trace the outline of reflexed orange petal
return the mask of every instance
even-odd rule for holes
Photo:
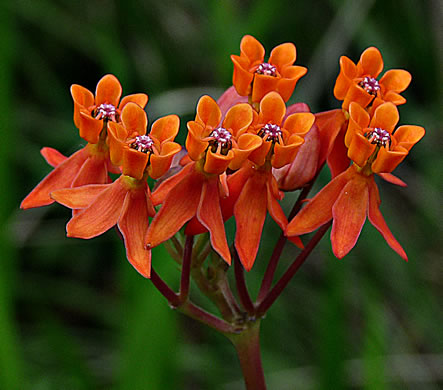
[[[98,83],[96,88],[95,99],[95,104],[98,106],[104,103],[111,104],[115,107],[117,107],[122,93],[122,88],[119,81],[114,75],[109,74],[102,77],[102,78]]]
[[[341,56],[340,59],[340,72],[338,76],[335,84],[333,93],[335,97],[339,100],[344,100],[347,92],[352,82],[352,79],[356,77],[357,71],[356,66],[352,60],[345,56]]]
[[[162,203],[165,199],[170,190],[176,186],[179,182],[193,170],[195,169],[195,163],[191,163],[186,165],[183,169],[174,175],[163,181],[154,191],[151,196],[151,200],[155,206]]]
[[[353,173],[352,165],[348,170],[336,177],[323,188],[288,224],[285,234],[288,236],[299,236],[299,235],[311,232],[332,219],[332,207],[344,187],[347,184],[350,174]]]
[[[89,239],[97,236],[105,232],[115,225],[119,219],[125,198],[127,196],[128,190],[121,184],[121,178],[119,178],[107,188],[99,194],[91,204],[73,217],[68,223],[66,227],[68,236],[85,239]]]
[[[388,182],[402,187],[407,187],[407,184],[402,180],[394,175],[390,173],[379,173],[378,175]]]
[[[399,116],[397,107],[393,103],[387,102],[377,107],[374,113],[370,123],[370,127],[375,128],[380,128],[386,130],[391,134],[399,120]]]
[[[250,85],[254,78],[254,73],[249,72],[249,62],[246,58],[242,58],[235,55],[231,55],[231,59],[234,65],[233,78],[233,85],[238,94],[242,96],[248,96],[250,92]]]
[[[140,274],[147,278],[150,278],[151,264],[151,251],[144,248],[144,240],[148,226],[148,213],[147,202],[150,202],[147,198],[146,188],[141,188],[128,192],[123,205],[121,215],[118,222],[118,227],[122,234],[124,239],[127,259]]]
[[[98,120],[90,116],[85,110],[81,110],[79,116],[79,124],[78,128],[80,137],[81,137],[89,143],[94,144],[98,143],[100,134],[103,128],[103,120]]]
[[[94,105],[94,95],[87,89],[79,85],[73,84],[70,89],[72,97],[74,101],[74,122],[77,128],[80,126],[80,119],[79,117],[80,113],[80,109],[86,109]]]
[[[360,234],[362,228],[365,221],[368,207],[368,181],[364,178],[357,177],[348,182],[342,190],[332,208],[333,222],[331,237],[332,248],[336,257],[340,259],[346,255],[355,245]]]
[[[176,115],[168,115],[163,117],[156,120],[152,125],[150,134],[156,138],[161,143],[169,141],[173,141],[177,134],[179,130],[180,124],[180,118]]]
[[[108,122],[108,133],[106,141],[109,147],[110,159],[112,163],[118,166],[122,165],[123,151],[126,146],[125,142],[127,138],[128,134],[127,130],[122,126],[114,122]]]
[[[241,54],[247,57],[251,63],[259,62],[263,62],[265,52],[264,48],[258,40],[253,37],[249,35],[245,35],[242,39],[240,45]]]
[[[304,135],[310,130],[315,120],[315,116],[311,113],[296,113],[291,115],[285,120],[284,124],[284,128],[292,134]]]
[[[282,70],[281,74],[282,78],[278,79],[277,87],[276,91],[280,94],[285,102],[289,100],[293,92],[296,85],[297,81],[307,73],[307,68],[300,66],[287,66]]]
[[[252,102],[260,102],[266,94],[277,90],[280,79],[276,77],[255,73],[254,78],[252,93]]]
[[[197,106],[196,121],[204,126],[217,127],[221,120],[221,112],[217,104],[214,99],[207,95],[203,95],[200,99]]]
[[[365,91],[363,88],[354,82],[350,84],[350,85],[345,98],[342,105],[342,109],[348,110],[351,103],[353,102],[358,104],[363,107],[367,107],[371,102],[374,98],[374,96]]]
[[[294,140],[288,145],[281,145],[275,142],[274,149],[274,153],[271,159],[272,166],[275,168],[280,168],[286,165],[291,163],[295,158],[297,152],[299,148],[302,144],[304,140],[300,137],[294,134],[293,138],[298,138],[298,143]]]
[[[352,160],[361,167],[363,167],[368,159],[374,151],[377,145],[371,143],[369,140],[360,133],[356,133],[353,138],[349,146],[347,156]]]
[[[204,166],[204,170],[206,173],[219,175],[226,171],[227,167],[234,158],[234,154],[232,150],[229,150],[227,155],[223,155],[218,153],[214,153],[209,149],[206,155],[206,158]]]
[[[238,137],[245,132],[251,123],[253,119],[252,107],[248,104],[244,103],[242,104],[238,104],[230,108],[227,113],[222,126],[226,129],[232,130],[232,134],[236,137]]]
[[[286,229],[288,222],[286,217],[280,205],[275,196],[274,192],[272,188],[272,180],[276,186],[275,180],[272,175],[269,175],[268,180],[266,184],[267,196],[267,208],[270,214],[273,219],[279,226],[283,231]]]
[[[143,93],[136,93],[138,94],[133,94],[123,97],[119,105],[119,109],[123,109],[127,103],[131,102],[135,103],[141,107],[141,109],[145,107],[148,101],[148,95],[147,95]]]
[[[195,164],[190,164],[183,169],[191,168],[179,183],[174,186],[169,192],[164,201],[163,205],[150,224],[145,240],[145,244],[150,247],[154,247],[165,241],[177,233],[186,222],[196,215],[197,209],[200,201],[203,183],[205,179],[203,175],[195,171]]]
[[[229,264],[231,264],[231,258],[229,248],[227,243],[223,220],[220,207],[220,203],[218,183],[218,177],[214,177],[203,182],[202,192],[199,205],[197,211],[197,219],[210,231],[210,236],[211,244],[215,251]]]
[[[345,137],[344,142],[347,147],[351,144],[352,139],[356,133],[358,133],[363,129],[367,128],[369,124],[370,120],[370,115],[358,104],[354,102],[350,103],[349,111],[350,116]]]
[[[128,132],[128,137],[132,137],[136,134],[137,135],[145,135],[148,122],[146,113],[140,106],[133,102],[129,102],[129,103],[125,105],[121,113],[121,120],[124,126]]]
[[[404,159],[407,156],[408,152],[407,150],[401,147],[397,146],[396,150],[390,151],[384,148],[381,148],[378,154],[376,159],[372,165],[372,171],[375,173],[388,173],[393,171]]]
[[[229,196],[226,198],[222,198],[221,201],[222,213],[225,220],[229,219],[233,214],[234,206],[238,199],[245,184],[249,177],[253,174],[252,164],[248,161],[244,163],[243,167],[231,175],[228,176],[227,181],[228,186],[229,190]]]
[[[237,140],[238,148],[231,149],[235,155],[229,164],[229,168],[233,170],[239,169],[244,162],[252,152],[260,147],[262,143],[262,138],[254,134],[242,134]]]
[[[374,227],[381,233],[383,237],[391,248],[399,254],[404,260],[408,260],[406,253],[398,242],[394,237],[388,227],[379,209],[379,198],[378,189],[374,180],[371,180],[369,187],[369,201],[368,216],[369,220]]]
[[[93,202],[96,197],[112,184],[91,184],[89,185],[85,185],[80,187],[68,188],[58,190],[51,192],[51,198],[57,202],[71,209],[82,209],[87,207]]]
[[[20,208],[25,209],[44,206],[52,203],[55,201],[50,197],[50,193],[61,188],[69,188],[77,175],[81,167],[85,162],[89,155],[87,148],[85,147],[72,155],[66,160],[60,164],[45,177],[31,192],[21,203]]]
[[[157,179],[164,175],[169,169],[171,165],[172,160],[175,154],[179,153],[181,149],[180,145],[174,142],[166,142],[162,144],[161,151],[159,155],[151,154],[150,159],[150,163],[148,167],[148,171],[150,178]]]
[[[410,73],[405,70],[393,69],[387,71],[380,80],[380,85],[383,85],[386,89],[388,91],[401,92],[405,90],[409,85],[411,81],[412,77]]]
[[[107,183],[109,178],[107,170],[107,163],[105,159],[99,156],[90,156],[85,162],[82,166],[77,175],[72,183],[71,187],[76,187],[91,184],[103,184]]]
[[[270,123],[280,125],[286,112],[286,107],[284,102],[281,96],[276,92],[270,92],[261,100],[260,104],[259,123],[265,124]]]
[[[384,66],[382,57],[380,51],[374,47],[370,47],[363,52],[357,65],[358,70],[360,75],[369,75],[373,77],[377,77],[381,72]]]
[[[404,148],[409,151],[425,134],[425,130],[422,126],[408,125],[404,125],[397,128],[394,134],[394,137],[398,144],[400,146]]]
[[[247,271],[251,269],[257,254],[259,246],[267,209],[267,193],[265,175],[255,174],[248,179],[234,207],[234,214],[236,222],[236,227],[235,245],[241,262]]]
[[[271,52],[269,60],[269,63],[276,66],[278,70],[279,70],[288,65],[292,65],[296,59],[296,46],[292,43],[284,43],[275,47]]]
[[[377,98],[371,108],[374,109],[374,105],[376,107],[384,102],[391,102],[397,106],[406,103],[406,99],[404,97],[397,93],[392,91],[388,91],[387,93],[383,95],[383,100]]]
[[[141,180],[144,174],[145,169],[148,163],[149,156],[148,154],[128,147],[123,150],[122,172],[123,174],[134,178],[138,180]]]
[[[315,114],[315,124],[318,127],[320,136],[320,145],[319,168],[321,164],[322,165],[333,148],[334,142],[342,127],[346,127],[348,121],[347,120],[342,110],[340,109],[336,109],[328,111]]]
[[[338,175],[346,170],[349,166],[350,160],[347,156],[348,149],[345,144],[344,139],[345,131],[340,131],[336,138],[331,151],[327,159],[327,163],[331,173],[332,179]]]
[[[208,145],[208,141],[202,141],[202,139],[208,135],[203,133],[205,129],[203,125],[194,121],[190,121],[187,123],[188,133],[186,140],[186,149],[190,158],[195,161],[197,161],[204,157],[204,153]]]
[[[54,148],[47,147],[43,147],[40,151],[40,152],[47,162],[47,163],[53,167],[55,167],[62,163],[63,162],[68,158]]]

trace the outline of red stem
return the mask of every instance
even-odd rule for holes
[[[256,321],[252,326],[246,329],[239,334],[235,335],[230,335],[228,336],[235,348],[239,359],[246,387],[247,390],[266,390],[266,386],[261,359],[259,331],[260,329],[260,321]]]
[[[233,254],[234,260],[234,267],[236,283],[240,301],[242,305],[249,315],[255,316],[255,308],[248,291],[244,275],[244,270],[239,258],[238,254],[235,249]]]
[[[189,295],[190,279],[190,275],[192,255],[193,241],[194,243],[194,236],[186,236],[185,246],[184,248],[182,266],[179,295],[179,304],[180,304],[186,301]]]
[[[257,304],[258,303],[262,302],[267,295],[271,287],[272,283],[278,263],[285,245],[287,238],[282,232],[275,246],[266,270],[260,289],[257,300]],[[308,186],[303,188],[303,189],[299,195],[295,204],[289,215],[288,220],[290,220],[298,213],[301,208],[303,200],[306,198],[311,189],[316,177],[315,177]]]
[[[332,220],[320,227],[320,228],[312,238],[301,253],[297,257],[281,278],[276,284],[273,288],[259,305],[256,312],[258,317],[262,317],[272,305],[282,292],[292,278],[304,262],[315,247],[332,224]]]
[[[151,276],[150,280],[161,294],[166,298],[171,306],[175,308],[180,304],[179,296],[167,285],[155,271],[151,266]]]

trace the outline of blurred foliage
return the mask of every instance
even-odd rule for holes
[[[170,310],[159,293],[126,262],[121,244],[113,231],[88,242],[65,238],[64,227],[70,212],[57,205],[21,212],[17,205],[50,169],[38,153],[42,146],[52,146],[69,156],[82,144],[72,120],[71,84],[77,83],[93,90],[103,74],[113,73],[121,80],[125,94],[146,91],[150,97],[147,110],[150,122],[163,114],[178,113],[182,119],[181,141],[186,137],[185,122],[193,117],[197,98],[206,92],[215,97],[230,85],[232,66],[229,55],[238,52],[242,35],[253,34],[269,49],[287,40],[297,44],[297,64],[308,66],[310,73],[299,82],[293,101],[306,101],[315,112],[339,107],[332,94],[340,54],[357,61],[364,48],[377,45],[385,58],[385,68],[406,68],[413,74],[413,82],[405,94],[409,102],[400,108],[402,124],[422,124],[428,132],[396,173],[410,184],[405,190],[381,182],[382,210],[392,231],[404,246],[411,260],[406,265],[387,245],[371,225],[367,224],[355,249],[342,261],[335,260],[326,237],[269,313],[262,326],[262,352],[269,389],[436,389],[443,384],[442,290],[441,212],[442,164],[442,32],[441,25],[442,3],[438,1],[390,0],[255,0],[96,0],[82,1],[54,0],[18,0],[0,2],[0,83],[1,128],[0,179],[6,187],[1,191],[0,282],[0,389],[14,390],[89,389],[242,389],[241,373],[232,347],[223,337]],[[247,279],[256,290],[268,256],[279,233],[274,223],[268,220],[259,259]],[[179,274],[161,247],[154,253],[154,265],[172,282]],[[282,257],[281,272],[296,254],[296,247],[288,245]],[[315,191],[330,178],[325,170]],[[296,194],[285,199],[288,208]]]

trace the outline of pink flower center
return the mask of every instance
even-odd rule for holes
[[[116,107],[111,104],[104,103],[102,104],[96,108],[96,114],[95,118],[97,119],[110,120],[116,122],[116,118],[117,112]]]
[[[150,136],[146,135],[142,135],[136,137],[134,142],[130,145],[130,147],[144,153],[152,152],[154,143]]]
[[[256,70],[256,73],[259,74],[276,77],[277,75],[277,71],[275,66],[271,64],[267,63],[261,63]]]
[[[232,135],[229,131],[222,127],[218,127],[211,132],[210,137],[209,145],[211,146],[213,153],[218,152],[226,155],[232,147]]]
[[[278,125],[269,123],[262,127],[258,133],[258,135],[264,139],[265,141],[272,142],[282,143],[282,133],[281,129]]]
[[[379,82],[374,78],[370,77],[364,77],[364,78],[359,84],[366,92],[372,95],[376,95],[380,88]]]
[[[366,133],[365,132],[365,136],[371,143],[372,144],[376,144],[377,146],[381,146],[385,147],[389,143],[390,146],[391,142],[391,136],[389,132],[383,129],[379,128],[374,128],[373,130]]]

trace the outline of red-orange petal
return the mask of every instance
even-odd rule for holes
[[[286,106],[281,96],[276,92],[270,92],[261,100],[260,104],[259,123],[265,124],[270,123],[280,125],[286,112]]]
[[[363,167],[366,163],[368,159],[374,151],[377,145],[371,143],[364,135],[360,133],[355,133],[349,146],[347,154],[349,158],[355,162],[358,166]]]
[[[405,90],[409,85],[412,79],[411,75],[408,71],[404,70],[396,69],[391,69],[386,72],[380,80],[380,85],[383,85],[387,91],[401,92]]]
[[[241,263],[248,272],[253,266],[258,251],[267,209],[267,191],[265,177],[259,173],[251,176],[245,185],[234,207],[234,214],[236,222],[236,229],[235,244]]]
[[[196,121],[205,126],[213,127],[214,128],[218,126],[221,121],[221,112],[217,104],[214,99],[207,95],[203,95],[200,99],[197,106]]]
[[[379,209],[379,198],[378,189],[374,180],[371,180],[369,187],[369,201],[368,216],[369,220],[374,227],[381,233],[383,237],[391,248],[401,256],[404,260],[408,260],[406,253],[398,242],[393,235],[387,225]]]
[[[224,223],[221,212],[220,206],[219,185],[219,181],[218,177],[213,177],[203,183],[202,192],[199,205],[197,211],[197,218],[210,233],[210,239],[213,249],[229,264],[231,264],[231,257],[224,228]]]
[[[250,105],[246,103],[241,103],[243,104],[238,104],[230,108],[226,114],[222,127],[229,129],[236,138],[245,133],[248,128],[252,122],[253,116],[252,109]]]
[[[381,177],[386,181],[392,184],[394,184],[403,187],[407,187],[407,183],[406,183],[402,180],[394,175],[390,173],[379,173],[378,175]]]
[[[249,71],[250,64],[247,58],[235,55],[231,55],[231,59],[233,63],[234,67],[233,74],[233,85],[237,93],[241,96],[248,96],[250,92],[250,85],[254,78],[254,73]]]
[[[377,48],[373,47],[369,47],[363,52],[357,65],[358,70],[360,75],[369,75],[375,78],[380,74],[384,66],[382,57],[380,52]]]
[[[145,188],[141,187],[131,191],[126,196],[120,217],[118,221],[118,227],[122,234],[124,239],[126,250],[126,255],[128,260],[137,271],[144,277],[149,278],[151,270],[151,250],[145,249],[144,244],[144,240],[148,226],[148,211],[147,202],[150,202]]]
[[[288,223],[288,222],[286,217],[278,201],[275,196],[275,191],[273,191],[273,184],[276,186],[275,180],[272,175],[268,175],[268,180],[266,184],[267,196],[267,208],[270,214],[273,219],[279,226],[284,232],[286,228]],[[274,183],[271,182],[274,181]]]
[[[108,188],[112,184],[91,184],[83,186],[71,188],[67,188],[54,191],[51,194],[51,198],[58,203],[63,205],[71,209],[82,209],[88,207],[95,199],[98,195]]]
[[[257,103],[261,101],[265,95],[273,91],[277,91],[280,78],[272,76],[262,74],[254,73],[254,79],[251,98],[253,102]]]
[[[327,163],[331,173],[332,178],[337,176],[348,168],[350,164],[350,160],[347,156],[348,149],[347,148],[344,141],[345,131],[340,131],[336,137],[332,148],[329,154],[327,159]]]
[[[375,128],[380,128],[392,133],[399,120],[399,115],[397,107],[391,102],[386,103],[382,104],[376,108],[370,123],[370,127]]]
[[[414,125],[404,125],[397,128],[394,134],[394,137],[398,145],[404,148],[409,151],[425,134],[425,130],[423,127]]]
[[[138,150],[127,147],[128,148],[123,149],[122,172],[123,174],[134,178],[138,180],[141,180],[144,174],[144,172],[148,163],[149,155]]]
[[[160,154],[151,154],[150,159],[150,163],[148,167],[148,173],[151,178],[157,179],[164,175],[169,169],[171,165],[172,160],[175,155],[180,152],[181,146],[174,142],[166,142],[162,144]]]
[[[171,189],[166,197],[160,210],[156,215],[149,226],[145,240],[145,244],[151,248],[156,246],[170,238],[179,231],[184,224],[196,215],[197,209],[200,201],[203,183],[205,179],[203,175],[195,171],[195,164],[189,164],[191,169],[187,171],[187,175]]]
[[[69,188],[77,175],[81,167],[85,162],[89,155],[87,148],[85,147],[72,155],[66,160],[60,164],[45,177],[31,192],[21,203],[20,208],[25,209],[44,206],[52,203],[55,201],[50,197],[50,193],[61,188]]]
[[[204,157],[204,153],[208,146],[208,142],[201,140],[209,134],[204,134],[205,126],[195,121],[190,121],[187,123],[188,133],[185,145],[190,159],[197,161]]]
[[[97,196],[91,204],[73,217],[68,223],[66,227],[68,236],[86,239],[92,238],[102,234],[115,225],[116,225],[121,213],[124,201],[128,191],[126,187],[122,185],[120,177]]]
[[[296,46],[292,43],[284,43],[277,46],[271,51],[269,59],[269,63],[276,66],[279,71],[286,66],[291,65],[295,62],[296,58]]]
[[[342,190],[349,180],[349,176],[353,172],[352,165],[348,170],[336,177],[323,188],[288,224],[285,234],[288,236],[299,236],[299,235],[311,232],[332,219],[332,207]]]
[[[291,115],[285,120],[284,124],[284,128],[292,134],[304,135],[310,130],[313,125],[315,120],[315,116],[311,113],[296,113]]]
[[[94,105],[94,95],[87,89],[79,85],[75,84],[72,85],[70,90],[74,103],[74,123],[78,129],[80,125],[80,109],[86,109]]]
[[[402,147],[397,146],[395,150],[388,150],[384,148],[381,148],[378,154],[376,159],[372,165],[371,168],[373,172],[378,174],[381,173],[388,173],[393,171],[404,159],[407,155],[408,151]]]
[[[299,79],[304,76],[307,72],[307,68],[302,66],[288,66],[283,68],[281,76],[283,76],[278,80],[277,87],[277,91],[282,97],[285,102],[289,100]]]
[[[340,59],[340,72],[338,76],[335,84],[333,93],[335,97],[339,100],[344,100],[346,96],[348,90],[352,82],[353,78],[356,78],[357,68],[353,61],[343,55]]]
[[[368,207],[368,184],[366,179],[357,175],[355,178],[348,182],[342,190],[332,208],[333,222],[331,237],[332,248],[336,257],[340,259],[344,257],[355,246],[365,221]]]
[[[264,58],[265,50],[261,43],[257,39],[250,35],[245,35],[242,39],[240,45],[241,54],[247,57],[251,63],[258,62],[262,62]]]
[[[119,109],[123,109],[126,104],[130,102],[136,103],[138,105],[143,109],[146,105],[148,101],[148,95],[147,95],[143,93],[136,93],[138,94],[133,94],[123,97],[119,105]]]
[[[180,118],[176,115],[167,115],[156,120],[152,125],[150,133],[153,136],[161,143],[171,141],[173,141],[178,133],[180,125]]]
[[[132,102],[128,102],[124,107],[121,113],[121,120],[128,133],[128,137],[132,137],[135,135],[144,135],[146,132],[148,122],[146,112],[137,104]]]
[[[248,99],[246,96],[241,96],[236,90],[234,86],[231,86],[218,98],[217,103],[222,113],[222,117],[224,117],[225,116],[227,111],[233,106],[239,103],[247,103]],[[252,82],[252,76],[251,78],[250,82],[251,80]],[[248,84],[249,85],[250,81]]]
[[[41,155],[45,158],[46,162],[53,167],[59,166],[62,162],[66,161],[67,157],[55,149],[50,147],[43,147],[40,151]]]
[[[123,151],[126,146],[126,140],[128,136],[127,130],[121,125],[114,122],[108,122],[108,133],[106,141],[109,147],[110,161],[117,166],[122,165],[123,155]]]
[[[96,88],[95,99],[95,104],[98,106],[105,103],[110,104],[117,108],[119,103],[120,98],[122,93],[122,88],[120,83],[114,75],[109,74],[102,77],[102,78],[98,83]]]
[[[105,159],[99,156],[90,156],[85,162],[80,169],[78,173],[72,183],[71,187],[76,187],[91,184],[104,184],[108,182],[109,177],[107,171],[107,163]]]
[[[234,156],[229,165],[229,169],[236,170],[240,168],[244,162],[253,151],[259,148],[262,144],[262,138],[254,134],[248,134],[242,134],[237,140],[238,148],[232,149]]]

